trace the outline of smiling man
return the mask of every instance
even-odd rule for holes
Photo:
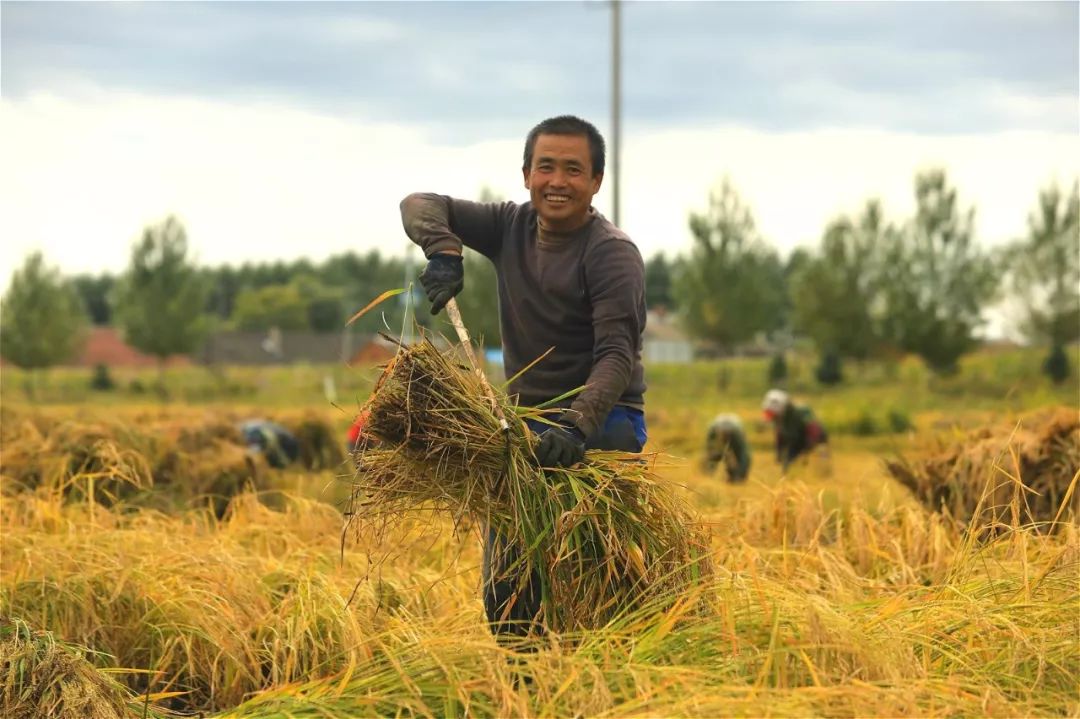
[[[571,115],[543,120],[527,134],[522,173],[530,202],[478,203],[427,193],[411,194],[400,203],[405,232],[424,251],[429,263],[420,278],[435,314],[464,286],[462,246],[468,246],[490,259],[496,268],[504,361],[507,376],[512,376],[551,349],[551,353],[510,384],[510,394],[522,405],[536,406],[582,386],[586,389],[559,404],[563,410],[555,427],[537,424],[532,428],[541,435],[534,452],[539,466],[570,466],[581,460],[587,448],[640,451],[647,440],[642,406],[645,386],[641,357],[642,334],[645,324],[644,266],[640,253],[628,236],[591,207],[603,179],[605,155],[604,139],[592,124]],[[540,608],[539,583],[530,580],[521,592],[519,578],[506,574],[518,554],[497,535],[489,530],[484,553],[484,605],[494,633],[518,636],[541,629],[535,621]]]

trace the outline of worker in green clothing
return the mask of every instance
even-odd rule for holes
[[[725,466],[728,483],[739,483],[746,480],[751,464],[751,453],[740,418],[733,414],[720,414],[713,419],[706,436],[706,468],[709,473],[713,473],[720,462]]]
[[[772,389],[767,392],[763,401],[762,408],[765,418],[774,424],[776,440],[776,457],[785,472],[795,459],[801,455],[810,453],[817,446],[823,447],[823,456],[828,457],[828,436],[824,427],[808,406],[794,404],[786,392],[778,389]]]

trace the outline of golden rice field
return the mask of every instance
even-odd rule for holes
[[[966,379],[938,383],[906,367],[879,375],[867,368],[843,389],[819,390],[795,376],[791,385],[823,416],[833,438],[830,461],[815,457],[782,477],[755,409],[766,382],[761,364],[735,363],[719,383],[717,365],[654,368],[648,397],[650,441],[660,475],[689,502],[707,526],[715,576],[658,612],[620,614],[598,630],[549,635],[532,653],[515,653],[491,639],[478,595],[480,554],[477,524],[421,513],[343,541],[343,512],[352,477],[332,441],[343,437],[353,409],[371,387],[365,379],[335,408],[319,395],[316,368],[270,402],[175,399],[167,405],[121,394],[66,403],[62,392],[35,406],[22,401],[10,375],[4,388],[0,458],[0,715],[73,717],[642,716],[1080,716],[1080,537],[1073,491],[1052,531],[1026,513],[1034,501],[1016,481],[1017,434],[1005,434],[999,449],[963,466],[966,481],[990,487],[967,524],[929,510],[889,474],[883,460],[920,455],[987,425],[1007,426],[1041,407],[1077,408],[1077,385],[1052,389],[1019,359],[981,358]],[[309,429],[307,460],[283,472],[247,461],[232,440],[236,420],[260,414]],[[730,485],[700,469],[706,422],[718,411],[738,411],[748,425],[755,462],[747,485]],[[1054,461],[1075,462],[1075,430]]]

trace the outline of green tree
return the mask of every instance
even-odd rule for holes
[[[98,326],[109,325],[112,319],[111,295],[116,279],[110,274],[104,273],[98,276],[86,274],[76,275],[72,280],[72,285],[79,295],[83,304],[93,324]]]
[[[345,292],[340,288],[324,285],[313,271],[296,275],[290,284],[296,287],[299,295],[304,304],[308,328],[316,332],[340,332],[346,319],[343,300]]]
[[[344,316],[349,317],[387,290],[414,285],[413,299],[417,300],[422,297],[417,278],[423,267],[404,258],[381,258],[377,251],[373,251],[362,257],[353,253],[347,253],[331,258],[321,269],[324,281],[342,288],[343,296]],[[385,302],[350,325],[346,331],[356,334],[361,334],[388,331],[395,335],[402,333],[407,297],[404,293],[390,301]],[[430,323],[430,316],[418,311],[415,315],[415,321],[423,325]],[[410,311],[410,322],[414,321],[414,312]],[[420,305],[413,303],[413,311]]]
[[[1044,365],[1048,374],[1060,383],[1069,375],[1068,359],[1064,346],[1080,337],[1080,183],[1074,182],[1071,192],[1066,196],[1055,183],[1039,192],[1037,208],[1029,214],[1027,237],[1012,244],[1005,253],[1011,287],[1023,304],[1025,311],[1024,332],[1032,341],[1050,343],[1050,352]]]
[[[676,310],[672,285],[673,265],[665,256],[662,251],[648,260],[645,265],[646,306],[650,309],[657,309]]]
[[[137,348],[158,358],[159,391],[164,393],[163,374],[165,360],[169,355],[196,351],[209,329],[209,319],[205,312],[210,291],[204,276],[189,259],[186,232],[181,222],[171,215],[159,224],[145,227],[140,240],[134,244],[129,266],[117,283],[114,306],[114,314],[128,341]]]
[[[891,229],[884,225],[880,203],[870,200],[859,218],[841,218],[831,222],[824,234],[818,254],[804,257],[794,269],[790,280],[794,330],[812,339],[823,354],[835,352],[838,356],[860,359],[868,357],[880,342],[873,312],[879,301],[878,283],[883,246]]]
[[[805,267],[813,259],[813,255],[806,247],[797,247],[789,255],[784,265],[784,272],[785,278],[789,280]]]
[[[202,272],[205,278],[205,282],[212,288],[208,298],[207,311],[217,319],[223,321],[228,320],[231,316],[235,306],[236,297],[242,289],[240,272],[227,265],[215,268],[205,268]]]
[[[261,331],[275,327],[283,331],[294,331],[309,329],[308,302],[301,294],[296,283],[268,285],[257,289],[249,288],[244,290],[237,296],[232,320],[237,329],[251,331]]]
[[[882,258],[880,278],[881,285],[882,337],[899,348],[919,355],[930,369],[939,374],[956,372],[958,359],[976,345],[975,331],[982,323],[982,309],[994,298],[999,277],[995,262],[975,245],[973,234],[974,209],[960,210],[956,190],[948,185],[944,170],[931,170],[917,176],[915,184],[917,207],[916,216],[899,232],[891,234]]]
[[[770,332],[782,326],[786,291],[783,276],[783,267],[776,253],[757,233],[751,212],[742,203],[732,185],[726,179],[719,193],[711,193],[707,211],[702,214],[692,213],[689,220],[694,242],[688,257],[681,259],[676,270],[675,293],[683,323],[690,334],[701,339],[711,340],[727,351],[763,332]]]
[[[46,369],[71,358],[80,346],[87,318],[77,293],[70,283],[64,280],[57,269],[46,266],[42,254],[36,251],[27,257],[22,267],[14,273],[0,307],[0,352],[4,359],[16,366],[32,371],[26,388],[28,395],[33,396],[33,371]]]
[[[324,290],[308,301],[307,308],[308,324],[312,331],[326,333],[340,331],[345,320],[344,315],[342,299],[340,291]]]

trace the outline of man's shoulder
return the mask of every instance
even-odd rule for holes
[[[497,204],[501,214],[505,221],[510,225],[516,225],[522,223],[528,223],[530,218],[535,218],[536,212],[531,202],[517,203],[513,201],[504,201]]]
[[[521,214],[535,213],[530,202],[518,203],[509,200],[487,201],[479,201],[472,199],[446,195],[426,195],[432,197],[441,198],[453,207],[462,208],[484,208],[493,209],[499,214],[505,217],[511,217]],[[417,196],[423,197],[426,193],[415,193],[406,198]]]
[[[617,241],[625,242],[635,246],[635,244],[628,234],[600,213],[596,211],[595,216],[590,228],[590,237],[594,242]]]
[[[589,232],[587,254],[607,254],[612,252],[621,253],[632,253],[640,258],[640,252],[637,246],[628,234],[597,211]]]

